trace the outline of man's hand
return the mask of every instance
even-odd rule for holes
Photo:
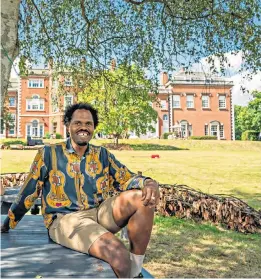
[[[1,224],[1,233],[8,233],[9,231],[9,227],[8,227],[3,224],[2,226]]]
[[[144,206],[153,206],[158,205],[160,196],[158,183],[154,180],[150,179],[146,179],[144,183],[144,187],[142,191],[142,198]]]

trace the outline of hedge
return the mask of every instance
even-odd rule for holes
[[[195,140],[217,140],[217,137],[215,136],[192,136],[188,139]]]
[[[248,131],[244,131],[241,136],[241,139],[247,141],[257,141],[258,139],[259,132],[254,130],[246,130]]]

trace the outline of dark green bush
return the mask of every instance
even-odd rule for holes
[[[169,133],[164,133],[163,135],[163,139],[168,139],[169,134],[170,135],[173,135],[175,133],[171,132],[167,132]]]
[[[50,139],[50,134],[51,133],[47,132],[44,137],[44,138],[49,139]]]
[[[21,140],[5,140],[3,144],[6,146],[15,145],[21,144],[22,145],[26,146],[26,142]]]
[[[56,139],[62,139],[63,138],[61,134],[57,133],[56,134]]]
[[[246,130],[248,131],[244,131],[242,134],[241,139],[247,141],[257,141],[258,139],[259,132],[258,132],[254,130]]]
[[[215,136],[192,136],[188,139],[197,140],[217,140],[217,137]]]

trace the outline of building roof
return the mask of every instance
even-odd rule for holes
[[[212,86],[210,85],[217,86],[225,86],[232,87],[234,82],[224,77],[220,77],[216,75],[211,74],[202,72],[188,71],[181,70],[173,75],[169,74],[169,80],[166,85],[166,87],[175,85],[176,84],[197,85],[203,85]]]

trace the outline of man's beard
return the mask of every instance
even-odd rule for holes
[[[85,146],[89,143],[87,142],[77,142],[77,145],[80,146]]]

